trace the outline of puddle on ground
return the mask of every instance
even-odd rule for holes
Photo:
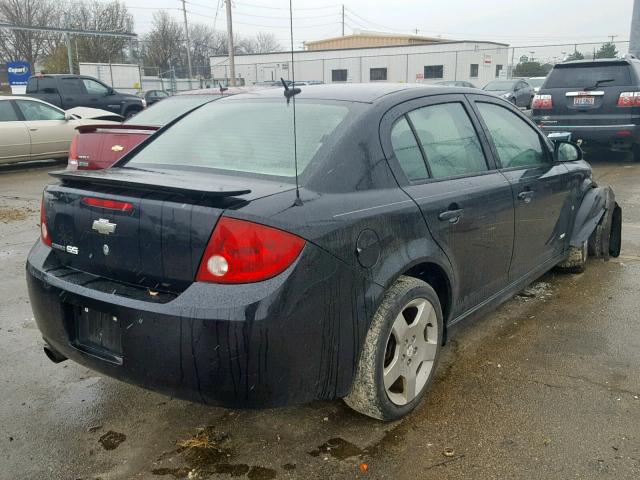
[[[161,468],[153,469],[152,472],[153,475],[163,476],[166,475],[170,475],[177,479],[187,478],[191,469],[184,467],[182,468]]]
[[[276,478],[277,474],[275,470],[259,466],[252,466],[245,464],[233,464],[228,462],[233,453],[229,434],[217,431],[214,427],[210,426],[198,430],[197,434],[192,438],[177,442],[178,449],[161,456],[159,460],[165,459],[174,454],[179,455],[184,460],[185,466],[178,468],[157,468],[150,470],[153,475],[162,476],[169,475],[175,478],[188,478],[190,474],[195,474],[199,477],[205,478],[215,474],[224,474],[233,477],[245,476],[252,480],[270,480]]]
[[[252,466],[247,476],[248,479],[253,480],[270,480],[276,478],[277,474],[275,470],[268,468],[257,466]]]
[[[113,431],[108,431],[100,437],[99,442],[105,450],[114,450],[122,443],[126,440],[126,435]]]
[[[337,438],[333,438],[321,445],[315,450],[308,453],[316,458],[322,454],[327,454],[339,460],[343,460],[352,457],[362,455],[363,450],[351,443],[339,437]]]

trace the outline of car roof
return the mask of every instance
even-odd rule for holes
[[[60,108],[45,101],[38,98],[36,98],[24,95],[15,96],[11,95],[0,95],[0,100],[28,100],[37,102],[45,104],[53,107],[59,110],[61,110]]]
[[[599,59],[594,59],[576,60],[568,61],[556,64],[553,68],[565,68],[576,65],[595,64],[630,64],[631,60],[636,60],[638,59],[616,58],[603,58]]]
[[[408,94],[420,89],[420,95],[441,94],[449,92],[457,94],[465,93],[464,87],[452,87],[406,83],[381,82],[379,83],[338,83],[300,86],[301,92],[295,97],[309,99],[345,101],[367,103],[372,103],[384,97],[406,92]],[[283,98],[283,88],[269,88],[249,93],[250,96],[261,98]],[[247,98],[247,95],[234,95],[234,99]],[[469,88],[468,93],[476,93],[476,91]]]
[[[271,88],[275,88],[270,86],[248,86],[244,87],[226,87],[222,93],[219,87],[214,87],[190,90],[178,92],[175,96],[198,95],[210,95],[214,96],[227,95],[234,95],[242,93],[250,93]]]

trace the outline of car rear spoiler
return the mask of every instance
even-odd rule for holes
[[[249,194],[252,190],[240,184],[241,180],[214,175],[175,170],[161,170],[130,168],[110,168],[103,170],[66,170],[50,172],[51,176],[59,179],[64,183],[72,185],[101,185],[127,187],[139,190],[173,192],[185,194],[199,194],[211,197],[231,197]]]
[[[161,128],[157,126],[131,125],[123,124],[117,124],[96,124],[82,125],[74,128],[81,133],[95,132],[95,131],[104,129],[107,130],[119,130],[142,131],[156,131]]]

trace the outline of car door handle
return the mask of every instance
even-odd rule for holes
[[[457,223],[462,215],[463,209],[455,209],[453,210],[449,210],[442,212],[438,215],[439,220],[444,221],[448,221],[453,224]]]
[[[39,128],[29,128],[29,130],[34,132],[39,130],[37,129]]]
[[[521,192],[518,194],[518,199],[526,203],[530,203],[533,198],[534,194],[534,191],[530,190],[526,190]]]

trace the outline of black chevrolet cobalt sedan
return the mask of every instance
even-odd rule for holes
[[[620,252],[620,212],[610,188],[597,187],[578,147],[566,141],[550,141],[509,102],[473,89],[385,84],[304,86],[294,98],[279,89],[236,95],[207,104],[160,130],[107,171],[55,172],[59,182],[46,188],[42,198],[41,236],[27,258],[27,278],[32,306],[49,358],[56,362],[69,359],[113,377],[181,398],[234,408],[282,406],[320,399],[343,398],[354,410],[384,420],[399,419],[417,406],[433,378],[449,326],[466,318],[477,317],[510,297],[552,267],[582,272],[589,255],[607,258]]]

